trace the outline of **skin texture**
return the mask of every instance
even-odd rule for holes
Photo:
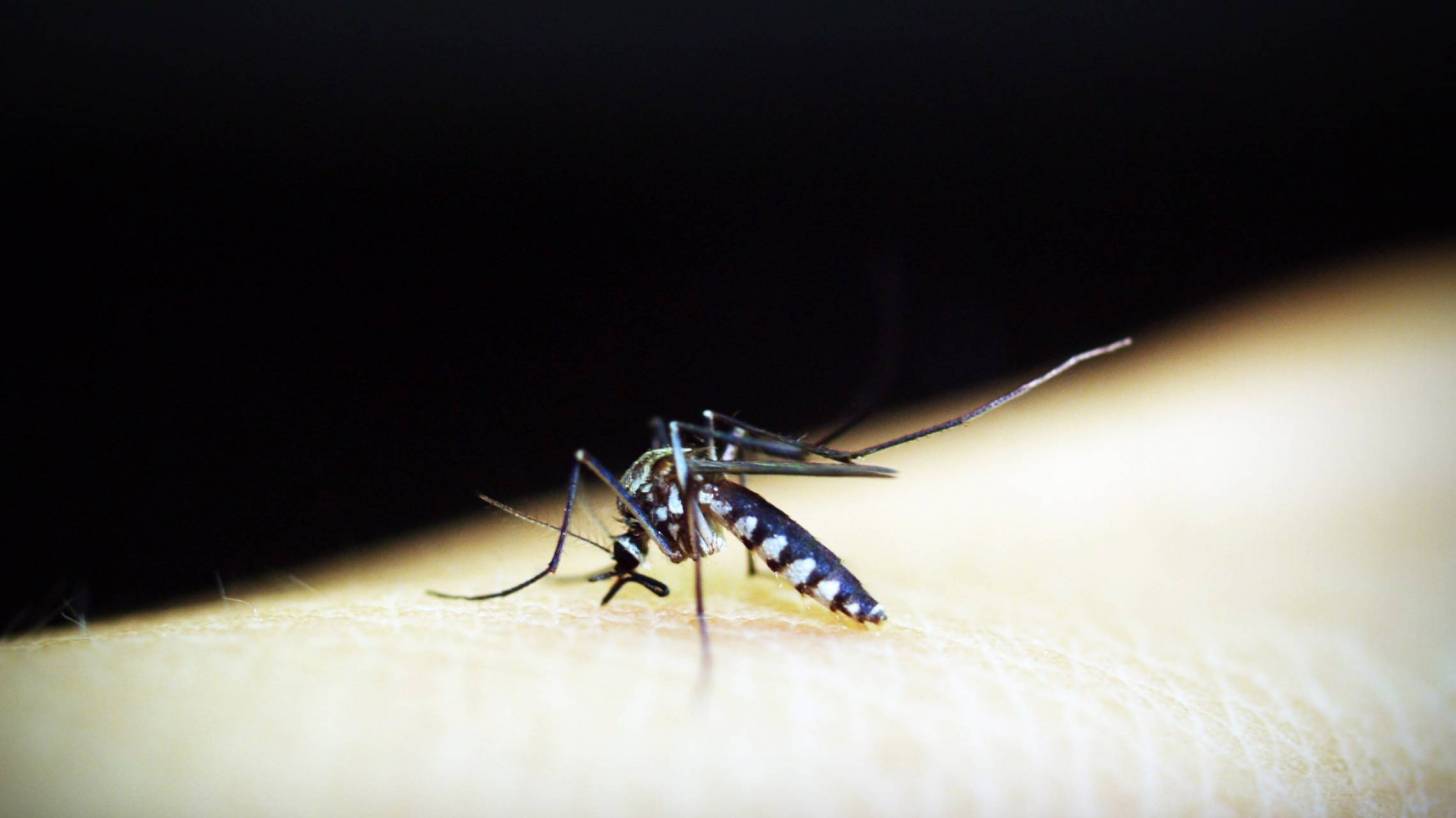
[[[424,587],[463,592],[502,588],[542,568],[553,536],[493,513],[248,588],[156,613],[31,635],[0,644],[0,800],[6,814],[40,815],[943,814],[1451,815],[1456,812],[1456,496],[1456,254],[1444,252],[1378,260],[1321,274],[1138,338],[1135,347],[1082,368],[974,424],[870,459],[902,471],[896,480],[755,478],[758,489],[843,557],[890,614],[888,625],[870,629],[837,617],[770,576],[744,577],[742,553],[730,550],[705,565],[715,666],[702,689],[689,568],[656,558],[648,572],[674,587],[666,600],[630,587],[607,609],[596,604],[604,587],[549,580],[513,598],[476,604],[428,598]],[[877,421],[844,443],[866,442],[955,414],[996,391],[994,387]],[[599,551],[569,545],[562,573],[571,577],[606,565]],[[546,497],[524,510],[556,518],[561,498]],[[586,499],[603,510],[611,505],[599,486]],[[562,474],[577,443],[562,441]]]

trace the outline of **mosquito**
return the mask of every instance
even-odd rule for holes
[[[610,554],[613,565],[587,578],[589,582],[613,581],[600,604],[608,604],[626,584],[637,584],[661,598],[670,594],[667,584],[639,572],[653,543],[672,562],[693,561],[697,622],[705,665],[709,654],[702,584],[701,560],[724,549],[731,535],[748,549],[750,574],[755,555],[804,595],[810,596],[833,611],[865,624],[880,624],[888,618],[883,608],[834,553],[788,515],[746,486],[746,475],[892,477],[895,469],[855,462],[870,455],[966,424],[1038,387],[1079,364],[1131,345],[1130,337],[1077,354],[1034,379],[959,416],[859,449],[845,450],[828,447],[831,437],[812,442],[772,432],[719,412],[704,411],[702,424],[654,420],[654,444],[627,469],[620,480],[585,449],[576,450],[569,474],[565,506],[559,526],[525,514],[482,494],[480,498],[514,517],[558,532],[555,550],[544,570],[505,590],[473,595],[457,595],[432,590],[427,593],[440,598],[479,601],[512,595],[557,572],[568,537],[586,542]],[[623,533],[613,538],[611,548],[570,530],[583,466],[614,492]]]

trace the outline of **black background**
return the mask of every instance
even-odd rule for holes
[[[64,600],[93,619],[254,576],[477,509],[476,489],[507,497],[560,486],[577,445],[621,467],[646,444],[645,418],[717,407],[789,431],[832,422],[868,394],[887,407],[1041,365],[1303,269],[1450,235],[1451,27],[1428,8],[1340,4],[1126,4],[1060,0],[857,8],[797,2],[693,8],[618,4],[350,3],[22,3],[12,8],[3,56],[13,237],[8,329],[16,533],[2,592],[9,633],[52,619]]]

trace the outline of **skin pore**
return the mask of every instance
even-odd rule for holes
[[[570,543],[560,574],[510,598],[474,603],[427,597],[425,587],[465,593],[505,588],[543,568],[555,537],[487,509],[478,518],[162,611],[36,633],[0,644],[0,803],[22,815],[939,814],[1450,814],[1456,806],[1456,552],[1450,494],[1456,482],[1456,254],[1395,257],[1334,271],[1139,336],[1136,346],[1073,372],[1000,412],[866,461],[899,469],[895,480],[753,477],[753,486],[838,554],[889,612],[885,627],[864,627],[825,610],[767,572],[748,578],[735,549],[704,563],[715,664],[701,691],[690,567],[657,557],[645,571],[673,588],[665,599],[632,586],[601,608],[601,586],[572,581],[607,564],[593,547]],[[906,413],[878,417],[843,443],[869,442],[951,416],[997,391],[999,384]],[[522,504],[523,512],[558,520],[560,496]],[[610,513],[610,498],[594,486],[580,500]],[[577,530],[605,541],[584,512]],[[576,444],[562,442],[562,475]]]

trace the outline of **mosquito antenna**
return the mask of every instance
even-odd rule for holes
[[[605,521],[595,506],[589,502],[584,502],[583,507],[587,514],[604,535],[611,539],[613,535]]]
[[[500,510],[520,520],[561,533],[562,529],[558,526],[523,513],[502,502],[482,493],[477,495],[480,499]],[[571,531],[564,531],[568,536],[594,546],[610,555],[613,551],[600,543]]]
[[[959,426],[995,409],[1038,387],[1084,361],[1107,354],[1131,345],[1133,340],[1129,337],[1075,355],[1038,377],[962,415],[948,420],[866,448],[852,451],[822,450],[816,452],[832,459],[855,460],[886,449]]]

